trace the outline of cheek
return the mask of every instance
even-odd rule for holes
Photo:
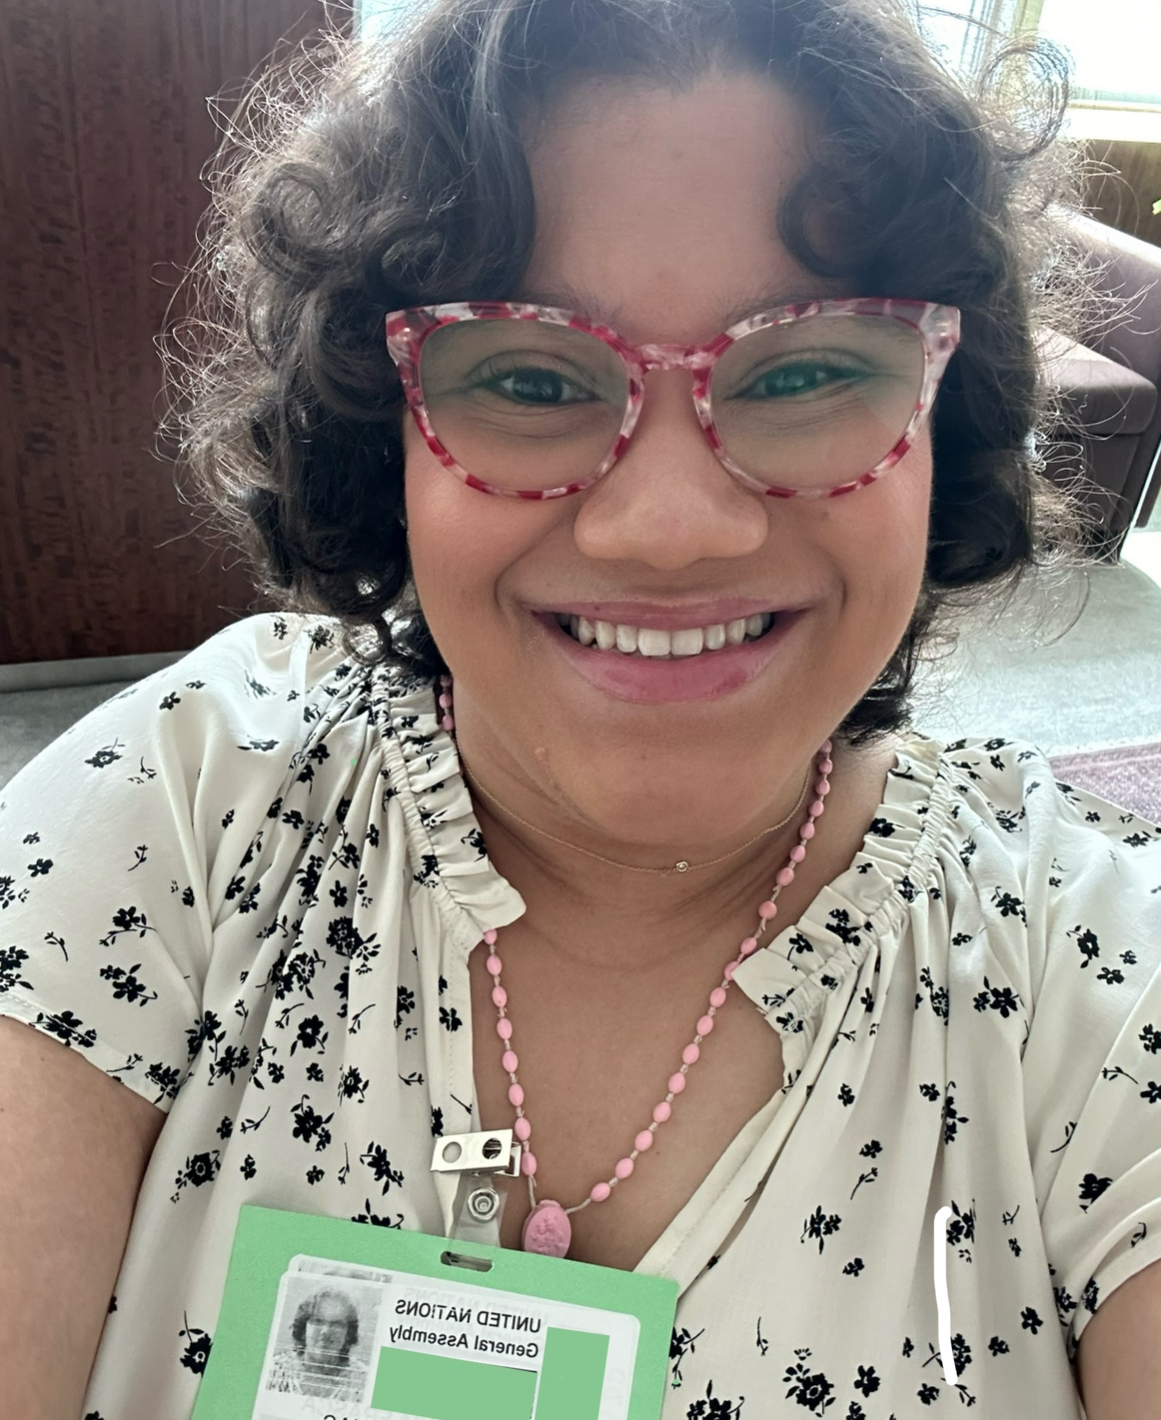
[[[842,560],[848,592],[848,608],[860,622],[872,619],[882,624],[883,636],[901,635],[912,614],[922,584],[928,548],[931,484],[931,457],[927,442],[911,451],[891,473],[873,487],[851,495],[851,507],[841,510],[859,525],[849,527]],[[866,498],[866,503],[860,508],[857,500]]]
[[[461,642],[470,659],[470,648],[497,628],[502,592],[501,583],[513,566],[543,544],[561,515],[555,503],[524,503],[483,494],[469,487],[438,463],[419,436],[405,436],[405,495],[411,567],[419,600],[431,632],[450,664]]]
[[[447,471],[430,452],[414,428],[405,435],[405,496],[409,555],[416,588],[427,619],[438,641],[450,609],[467,599],[478,600],[482,588],[492,579],[495,572],[488,554],[498,541],[493,534],[494,513],[487,505],[496,501],[469,489]]]

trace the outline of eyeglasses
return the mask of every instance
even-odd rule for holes
[[[956,308],[906,299],[857,298],[788,305],[747,318],[704,345],[630,344],[611,329],[568,310],[520,303],[448,303],[395,311],[386,316],[386,341],[418,429],[439,461],[471,487],[498,496],[540,500],[566,496],[591,486],[612,468],[629,443],[644,403],[644,375],[651,369],[688,369],[693,373],[692,397],[702,432],[719,461],[745,486],[771,496],[816,498],[840,495],[872,483],[900,461],[917,436],[959,339],[960,313]]]

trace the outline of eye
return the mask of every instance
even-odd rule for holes
[[[808,397],[819,393],[830,392],[866,378],[869,372],[850,363],[818,358],[799,359],[781,363],[766,370],[750,383],[736,392],[733,398],[764,400]]]
[[[562,405],[591,402],[597,398],[590,390],[559,372],[542,365],[524,365],[514,366],[510,361],[498,370],[494,364],[480,374],[477,387],[500,395],[516,403],[546,407],[558,407]]]

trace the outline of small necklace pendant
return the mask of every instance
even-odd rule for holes
[[[572,1230],[569,1218],[560,1204],[552,1200],[546,1200],[537,1204],[528,1215],[522,1230],[522,1247],[524,1251],[560,1258],[566,1257],[571,1241]]]

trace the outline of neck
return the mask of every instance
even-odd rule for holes
[[[723,938],[751,931],[756,905],[768,897],[805,820],[816,776],[815,754],[786,768],[762,812],[713,836],[694,831],[680,839],[658,834],[646,842],[602,828],[565,797],[559,787],[533,785],[511,765],[472,753],[472,735],[457,721],[462,760],[474,807],[494,866],[521,894],[529,908],[523,924],[546,947],[601,967],[646,968],[654,961],[671,963],[685,951],[721,955]],[[824,815],[810,854],[818,859],[829,827]],[[690,864],[685,872],[670,871],[680,860]],[[692,815],[691,821],[704,822],[708,815]],[[836,773],[843,773],[836,746]]]

